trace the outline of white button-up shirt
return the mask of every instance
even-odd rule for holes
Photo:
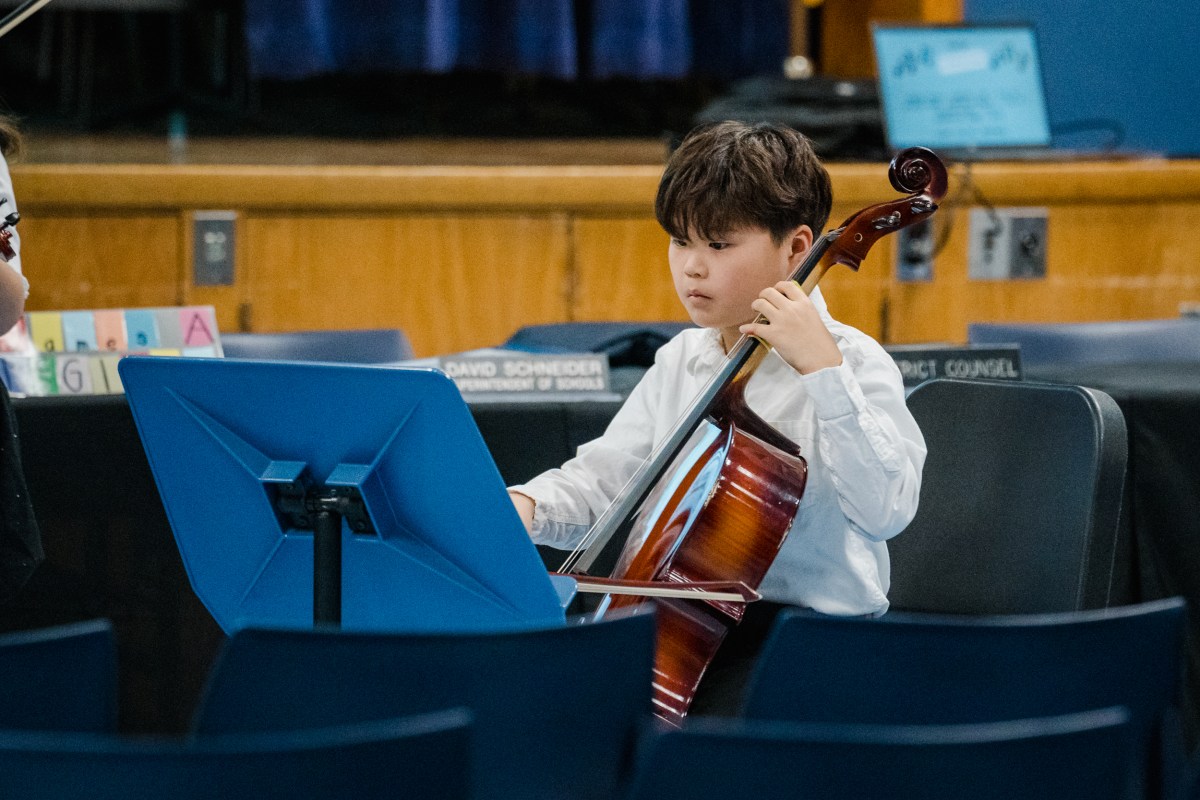
[[[870,337],[831,318],[818,289],[811,296],[843,354],[843,364],[802,376],[771,351],[748,382],[745,399],[751,409],[799,446],[808,466],[807,483],[797,515],[782,547],[759,588],[765,599],[808,607],[824,613],[843,615],[879,614],[886,610],[890,568],[885,540],[901,532],[915,515],[926,448],[919,428],[906,407],[901,376],[891,357]],[[572,460],[512,489],[536,501],[532,532],[534,542],[566,550],[577,544],[659,442],[665,438],[725,359],[717,330],[691,328],[658,349],[655,361],[601,436],[581,446]]]

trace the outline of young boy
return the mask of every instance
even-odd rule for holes
[[[601,437],[580,447],[574,459],[508,491],[535,543],[568,549],[578,542],[702,389],[742,334],[753,334],[773,347],[747,385],[748,406],[799,446],[808,464],[807,484],[794,524],[760,587],[764,600],[749,605],[745,619],[726,639],[700,685],[691,713],[736,713],[740,689],[775,614],[787,604],[834,615],[879,615],[888,607],[889,563],[885,540],[902,531],[916,513],[925,448],[923,437],[906,407],[901,377],[890,356],[870,337],[831,318],[818,289],[808,296],[789,280],[827,222],[831,204],[830,180],[806,138],[787,127],[723,122],[692,131],[669,160],[656,197],[656,218],[671,237],[668,258],[676,292],[698,328],[685,331],[660,348],[650,368]]]

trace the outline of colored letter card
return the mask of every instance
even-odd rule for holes
[[[93,351],[98,349],[94,313],[90,311],[68,311],[61,314],[63,334],[63,349],[70,352],[79,351]]]
[[[30,312],[28,316],[30,335],[37,349],[44,352],[61,352],[63,348],[63,335],[61,314],[57,312]]]
[[[59,394],[93,394],[92,377],[90,365],[91,357],[84,355],[59,355],[56,361],[56,375]]]
[[[123,351],[127,349],[127,341],[124,312],[118,310],[96,310],[94,314],[96,337],[98,345],[97,349],[111,351]]]
[[[145,309],[131,309],[124,312],[129,350],[142,350],[159,346],[159,335],[156,315],[153,310]]]
[[[187,307],[179,310],[179,325],[182,332],[182,345],[187,348],[209,346],[214,343],[216,327],[212,307]]]

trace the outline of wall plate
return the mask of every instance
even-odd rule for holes
[[[198,286],[228,286],[234,283],[235,222],[237,214],[232,211],[198,211],[193,213],[193,285]]]
[[[1048,211],[1045,207],[1014,207],[993,209],[971,208],[968,259],[969,277],[973,280],[1041,279],[1045,277]]]

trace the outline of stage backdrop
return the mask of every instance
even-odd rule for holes
[[[627,77],[642,79],[676,78],[694,75],[735,78],[763,72],[777,72],[789,48],[789,0],[437,0],[245,0],[246,34],[252,77],[292,79],[337,73],[396,72],[503,71],[565,79]]]

